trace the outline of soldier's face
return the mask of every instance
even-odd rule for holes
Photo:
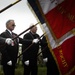
[[[36,33],[37,31],[37,27],[35,26],[31,29],[33,33]]]
[[[13,29],[14,31],[15,25],[14,21],[10,21],[7,26],[8,29],[12,31]]]

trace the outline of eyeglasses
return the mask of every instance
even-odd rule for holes
[[[16,25],[15,24],[11,25],[15,27]]]

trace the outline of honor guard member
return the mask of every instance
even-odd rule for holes
[[[19,43],[21,43],[22,44],[27,42],[28,43],[32,43],[32,41],[30,41],[24,40],[20,38],[15,38],[17,39],[11,40],[16,37],[17,37],[17,34],[13,33],[12,31],[13,31],[15,27],[15,23],[14,20],[8,20],[6,23],[6,29],[2,34],[1,32],[0,37],[6,38],[6,41],[4,42],[8,43],[3,47],[1,47],[2,59],[2,63],[3,67],[4,75],[14,75],[15,73],[15,66],[17,61],[17,57],[19,48]]]
[[[31,39],[32,43],[35,43],[31,47],[29,47],[31,44],[28,43],[27,44],[23,44],[23,46],[22,46],[22,51],[24,51],[25,49],[28,48],[27,51],[26,51],[23,54],[24,75],[37,75],[37,72],[38,72],[38,67],[37,67],[37,54],[39,49],[39,39],[38,38],[39,38],[39,35],[36,33],[37,32],[37,27],[33,25],[30,26],[34,26],[34,27],[31,28],[30,31],[24,35],[23,39],[26,39],[30,41]],[[28,47],[29,47],[29,48]]]
[[[59,75],[59,71],[55,61],[52,55],[52,53],[51,53],[49,48],[48,45],[47,41],[45,36],[44,36],[41,41],[41,48],[43,56],[43,61],[46,65],[47,69],[47,75]]]

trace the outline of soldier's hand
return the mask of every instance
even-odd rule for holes
[[[13,44],[13,40],[11,38],[7,38],[5,41],[5,43],[9,44],[7,45],[12,45]]]
[[[40,42],[39,41],[39,39],[35,39],[31,42],[36,43]]]
[[[44,63],[48,62],[48,58],[44,58],[43,61]]]
[[[25,64],[25,65],[29,66],[29,60],[28,60],[24,62]]]
[[[12,61],[11,60],[7,62],[7,65],[12,66]]]

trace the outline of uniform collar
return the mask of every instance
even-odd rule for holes
[[[8,28],[7,30],[12,36],[12,30],[11,32]]]

